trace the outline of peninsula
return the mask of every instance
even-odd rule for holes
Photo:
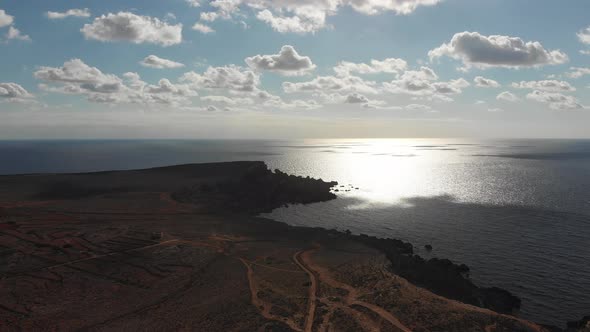
[[[503,289],[478,287],[469,280],[467,266],[440,259],[425,260],[413,254],[413,245],[397,240],[376,238],[317,228],[292,227],[257,215],[288,204],[305,204],[337,198],[330,190],[336,183],[273,172],[262,162],[227,163],[183,165],[142,170],[71,174],[53,174],[0,176],[0,330],[107,331],[111,330],[278,331],[548,331],[552,329],[516,317],[521,301]],[[570,331],[584,331],[587,320],[570,326]]]

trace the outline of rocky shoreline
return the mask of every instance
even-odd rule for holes
[[[256,215],[290,204],[307,204],[332,200],[338,198],[333,192],[339,183],[333,181],[329,182],[318,179],[289,175],[278,170],[270,171],[264,163],[258,162],[249,167],[243,174],[236,174],[233,179],[209,183],[198,187],[184,188],[174,193],[172,197],[181,202],[201,203],[205,200],[209,201],[208,205],[218,213],[248,213]],[[413,244],[396,239],[380,238],[363,234],[353,235],[349,231],[343,232],[318,228],[313,228],[315,236],[343,237],[363,244],[376,249],[385,254],[391,264],[391,271],[418,286],[423,287],[438,295],[465,303],[492,310],[499,313],[517,316],[521,305],[521,299],[508,291],[497,287],[478,287],[469,277],[469,267],[464,264],[458,264],[446,259],[435,258],[425,259],[415,254]],[[552,326],[545,326],[553,331],[584,331],[588,324],[588,316],[585,321],[567,323],[566,330]],[[308,232],[305,228],[289,226],[294,231]]]

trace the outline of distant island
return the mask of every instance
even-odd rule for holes
[[[469,278],[469,267],[443,259],[424,259],[414,254],[413,246],[402,241],[316,228],[296,227],[257,216],[282,206],[326,201],[337,198],[331,190],[338,183],[289,175],[277,170],[271,172],[263,162],[234,162],[209,164],[193,164],[140,170],[71,174],[37,174],[0,176],[0,330],[139,330],[260,331],[562,331],[557,327],[542,326],[516,317],[521,300],[503,289],[478,287]],[[590,331],[590,316],[576,322],[569,322],[566,331]]]

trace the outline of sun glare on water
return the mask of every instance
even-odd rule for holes
[[[322,176],[326,179],[337,179],[340,183],[337,194],[342,197],[353,198],[356,203],[347,207],[351,209],[361,209],[374,207],[378,205],[411,205],[406,199],[410,197],[444,195],[444,188],[448,188],[448,184],[441,186],[441,181],[448,182],[448,177],[435,176],[445,172],[444,164],[448,164],[450,158],[456,158],[456,151],[441,143],[433,140],[419,139],[360,139],[358,140],[309,140],[304,143],[310,153],[317,152],[321,157],[314,157],[312,162],[322,164],[315,169],[322,169]]]

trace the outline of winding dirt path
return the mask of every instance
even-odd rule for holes
[[[312,332],[313,324],[314,321],[317,302],[317,279],[313,271],[310,270],[302,260],[302,255],[307,255],[318,249],[311,249],[313,250],[301,251],[294,254],[293,259],[298,266],[307,273],[310,279],[309,295],[308,304],[308,314],[306,315],[305,326],[305,332]]]
[[[406,332],[411,332],[411,330],[402,324],[396,317],[386,310],[376,305],[358,300],[359,294],[358,289],[337,280],[332,277],[329,271],[317,264],[312,260],[311,255],[320,248],[316,248],[307,251],[299,252],[294,256],[296,263],[302,267],[309,274],[312,281],[312,287],[310,287],[310,303],[313,303],[313,313],[315,313],[315,307],[317,287],[317,279],[334,288],[339,288],[347,291],[347,295],[344,300],[347,306],[356,305],[362,306],[372,311],[378,315],[383,319],[387,321],[400,330]],[[311,326],[306,319],[306,332],[311,332]],[[332,306],[337,305],[330,301],[321,301]],[[313,314],[309,313],[308,318],[311,318],[311,324],[313,324]],[[313,290],[313,302],[311,302],[312,296],[312,288]],[[349,310],[355,310],[351,308]],[[322,324],[324,328],[326,326]]]
[[[293,320],[289,318],[285,318],[273,315],[270,313],[272,305],[267,303],[263,301],[258,297],[258,293],[259,289],[255,282],[254,277],[254,272],[250,263],[242,258],[238,259],[246,266],[247,270],[247,276],[251,293],[251,300],[253,305],[260,310],[262,316],[270,320],[278,321],[286,324],[292,329],[299,332],[303,331]]]

